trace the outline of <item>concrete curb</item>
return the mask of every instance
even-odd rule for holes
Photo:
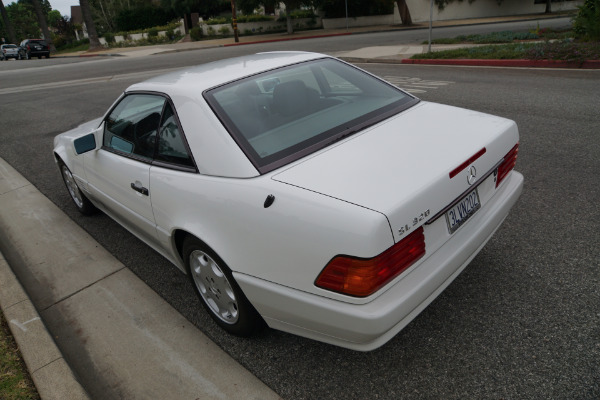
[[[2,310],[39,394],[42,399],[78,399],[85,400],[91,399],[75,377],[73,372],[63,357],[30,299],[16,277],[1,252],[0,254],[0,306]]]

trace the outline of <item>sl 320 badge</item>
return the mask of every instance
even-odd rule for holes
[[[400,235],[404,235],[404,234],[409,232],[413,227],[417,225],[424,220],[430,215],[430,209],[427,209],[427,210],[421,213],[417,216],[413,218],[412,223],[413,224],[406,224],[398,229],[399,236]]]

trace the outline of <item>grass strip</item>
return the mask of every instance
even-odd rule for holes
[[[0,312],[0,398],[3,400],[31,400],[40,399],[39,395],[33,383],[10,331],[8,324],[2,312]]]
[[[600,60],[600,42],[577,42],[566,40],[565,41],[528,43],[524,42],[499,45],[489,45],[470,47],[441,51],[437,51],[429,53],[415,54],[411,59],[520,59],[543,60],[556,60],[582,62],[586,60]]]

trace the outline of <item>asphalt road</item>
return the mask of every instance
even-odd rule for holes
[[[179,271],[104,215],[82,217],[74,210],[51,156],[54,135],[102,114],[125,87],[143,77],[135,72],[169,68],[230,56],[232,51],[253,52],[266,50],[267,46],[241,46],[239,50],[220,49],[151,57],[138,61],[117,59],[87,60],[66,65],[52,64],[53,60],[31,60],[32,67],[22,70],[0,71],[0,155],[111,252],[227,352],[286,399],[457,398],[567,398],[590,399],[600,397],[600,177],[600,112],[600,71],[511,69],[382,65],[360,66],[416,93],[422,99],[455,105],[516,119],[522,135],[517,169],[526,176],[523,196],[498,232],[460,277],[412,323],[386,345],[371,353],[358,353],[271,330],[249,340],[224,335],[202,309],[187,280]],[[60,84],[50,88],[2,94],[7,88],[43,83],[56,83],[93,76],[112,76],[110,80]],[[268,48],[306,49],[313,45],[299,41]],[[357,38],[337,38],[336,52]]]

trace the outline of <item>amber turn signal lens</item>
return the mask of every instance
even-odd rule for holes
[[[414,231],[414,232],[379,255],[370,259],[363,259],[347,256],[337,256],[329,262],[316,280],[315,285],[321,288],[356,297],[365,297],[372,294],[403,272],[418,260],[425,254],[425,243],[423,226]]]

